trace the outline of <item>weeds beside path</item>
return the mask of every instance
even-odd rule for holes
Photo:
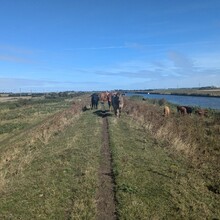
[[[155,139],[137,123],[129,117],[124,115],[120,120],[111,117],[109,121],[110,135],[110,143],[113,153],[113,159],[114,173],[116,181],[116,198],[118,202],[117,212],[120,219],[212,219],[220,217],[220,208],[219,195],[211,192],[207,189],[206,180],[195,171],[181,156],[177,156],[167,149],[163,147],[163,143]]]
[[[68,115],[68,121],[64,120],[67,126],[61,126],[59,130],[55,129],[53,132],[52,126],[58,126],[66,115],[61,113],[62,117],[57,117],[48,124],[46,119],[43,126],[39,124],[33,133],[19,136],[19,140],[15,141],[8,146],[4,146],[4,149],[16,149],[17,154],[8,161],[7,158],[1,158],[4,162],[0,170],[4,177],[5,184],[0,193],[0,219],[73,219],[96,219],[96,194],[98,183],[97,171],[99,166],[101,139],[101,118],[96,117],[90,112],[73,115],[70,119]],[[47,141],[36,142],[28,142],[32,145],[26,145],[29,139],[33,139],[33,135],[38,136],[37,131],[45,135],[43,128],[47,128],[48,125],[52,133],[47,137]]]

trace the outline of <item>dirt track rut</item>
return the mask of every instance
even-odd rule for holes
[[[102,136],[103,140],[103,144],[101,148],[101,158],[99,172],[99,187],[97,195],[97,219],[100,220],[113,219],[117,219],[116,210],[115,203],[116,205],[115,198],[114,188],[115,186],[114,181],[114,177],[112,167],[112,157],[110,149],[109,141],[108,124],[108,120],[104,112],[103,114],[103,125],[102,129],[103,133]]]

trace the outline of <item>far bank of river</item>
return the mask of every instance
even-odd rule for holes
[[[155,99],[166,99],[168,102],[179,105],[193,106],[197,106],[203,108],[209,108],[213,109],[220,110],[220,97],[207,97],[193,96],[175,95],[158,94],[134,93],[125,93],[126,96],[130,96],[137,95],[143,96],[144,98]]]

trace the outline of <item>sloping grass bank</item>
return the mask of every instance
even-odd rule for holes
[[[11,142],[1,148],[1,153],[9,152],[6,158],[6,153],[1,155],[1,166],[2,184],[0,191],[0,219],[63,219],[95,219],[96,213],[96,193],[98,181],[97,173],[99,165],[101,141],[100,118],[95,116],[90,112],[81,113],[81,105],[75,108],[68,109],[49,118],[31,130],[13,138]]]
[[[157,138],[150,132],[143,128],[142,124],[138,121],[134,120],[130,117],[124,115],[118,120],[114,118],[109,118],[110,140],[113,154],[114,172],[116,184],[117,211],[120,219],[212,219],[220,217],[220,208],[219,195],[208,190],[206,186],[207,182],[191,165],[185,158],[172,153],[164,147],[164,141]]]
[[[220,112],[210,112],[208,117],[201,117],[195,114],[183,116],[177,113],[175,109],[171,105],[171,113],[170,117],[163,117],[163,106],[159,106],[158,104],[151,104],[150,102],[138,100],[129,100],[126,105],[125,110],[129,116],[139,123],[141,126],[155,138],[162,141],[167,148],[171,152],[175,155],[179,155],[183,156],[187,159],[189,164],[195,168],[199,172],[208,180],[207,187],[215,193],[220,195],[220,171],[219,173],[220,165]]]
[[[72,103],[63,99],[56,100],[56,99],[52,100],[42,99],[44,100],[38,99],[32,99],[28,100],[24,99],[17,99],[19,100],[2,103],[0,105],[0,144],[4,144],[3,141],[7,142],[13,135],[17,135],[24,130],[28,130],[32,127],[39,123],[43,120],[58,112],[70,107]]]

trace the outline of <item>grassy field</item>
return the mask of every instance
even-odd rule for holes
[[[71,99],[20,100],[1,103],[0,110],[0,219],[97,219],[97,193],[99,189],[99,173],[102,156],[100,150],[103,143],[103,119],[101,114],[95,110],[82,111],[83,107],[89,105],[89,94]],[[220,219],[220,189],[219,164],[220,158],[219,137],[220,127],[218,115],[212,114],[207,118],[192,116],[181,117],[174,112],[169,119],[162,117],[162,109],[159,105],[136,99],[130,99],[125,102],[125,107],[121,118],[118,119],[108,112],[108,130],[112,160],[113,178],[115,193],[116,213],[118,219]]]
[[[116,122],[111,120],[110,128],[111,132],[111,143],[113,150],[114,171],[116,178],[116,183],[119,219],[207,219],[219,218],[220,214],[219,209],[220,205],[219,196],[214,194],[207,189],[207,180],[201,175],[189,164],[187,160],[180,156],[172,154],[168,149],[164,147],[163,143],[154,138],[139,125],[136,121],[126,117]]]
[[[20,133],[8,141],[4,141],[4,145],[1,144],[1,162],[0,166],[1,176],[0,192],[1,196],[0,205],[0,219],[72,219],[95,219],[96,211],[95,197],[97,186],[97,171],[99,163],[99,153],[101,144],[100,129],[100,119],[90,114],[82,116],[81,105],[75,107],[77,109],[69,108],[62,110],[67,104],[63,101],[56,104],[54,103],[43,103],[49,109],[54,107],[54,112],[44,117],[40,114],[44,120],[38,121],[29,121],[29,126],[32,129],[20,129]],[[44,109],[40,108],[42,113]]]

